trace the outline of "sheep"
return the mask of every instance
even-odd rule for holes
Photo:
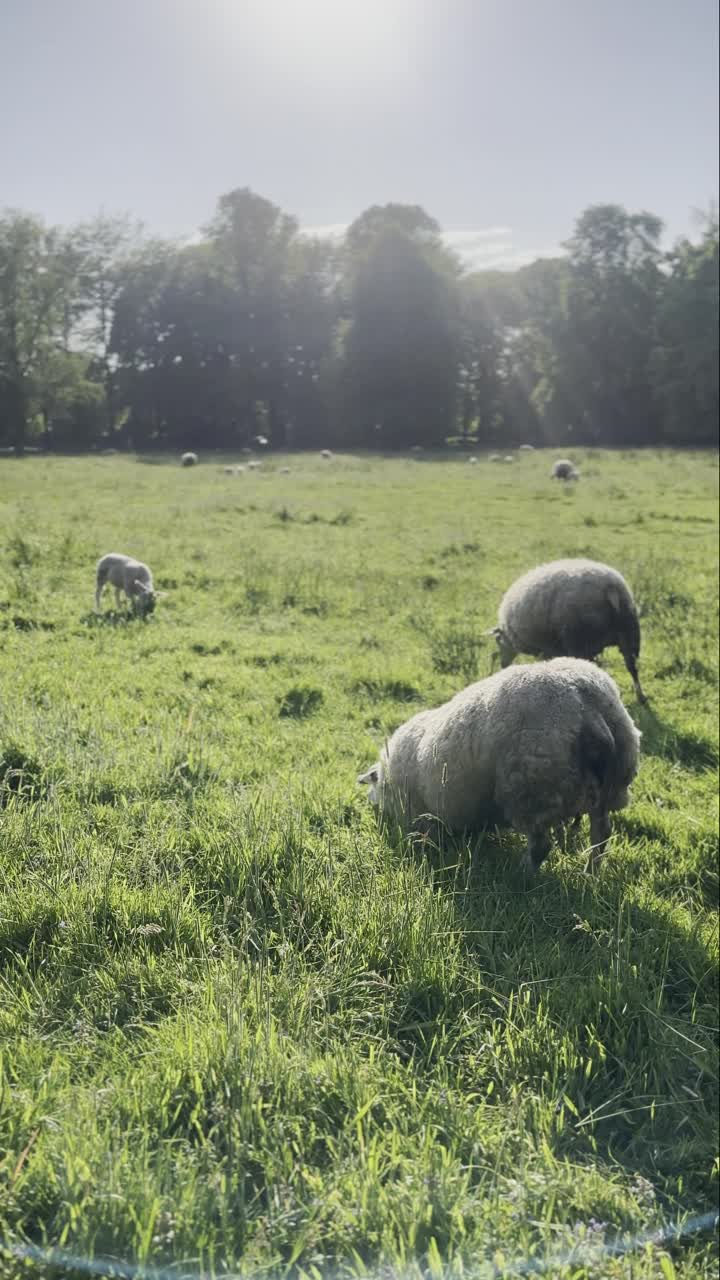
[[[235,466],[234,470],[236,475],[244,474],[245,470],[245,466],[241,464]]]
[[[514,464],[514,457],[511,455],[507,455],[503,457],[503,462],[506,464]]]
[[[469,465],[477,465],[478,460],[476,456],[469,456],[468,461]]]
[[[227,475],[232,475],[236,474],[236,470],[234,466],[230,465],[223,468],[223,473]]]
[[[571,460],[565,458],[556,460],[552,467],[551,478],[566,480],[575,480],[579,478],[579,473]]]
[[[288,466],[279,467],[278,474],[290,474],[290,469]]]
[[[369,798],[383,817],[405,829],[428,833],[438,821],[452,832],[475,832],[489,825],[506,823],[527,838],[524,868],[534,873],[550,852],[552,827],[559,834],[567,822],[576,828],[584,813],[590,814],[591,870],[599,867],[611,832],[610,812],[627,806],[629,787],[637,772],[640,734],[621,701],[617,687],[609,675],[585,660],[561,658],[542,663],[506,669],[471,685],[437,708],[420,712],[395,731],[384,748],[379,761],[357,779],[369,787]]]
[[[116,553],[108,553],[97,562],[96,576],[95,609],[99,613],[101,595],[106,584],[110,583],[115,589],[117,608],[122,604],[121,591],[129,599],[136,614],[146,616],[154,611],[159,594],[155,591],[151,571],[147,565],[127,555]]]
[[[525,443],[519,446],[519,450],[523,452],[533,451],[535,450],[535,446],[529,443]]]
[[[320,451],[320,457],[324,459],[324,460],[328,460],[332,459],[333,455],[332,451],[326,448]]]
[[[605,564],[586,559],[564,559],[540,565],[515,581],[506,592],[499,607],[497,626],[489,633],[495,636],[503,668],[510,665],[517,654],[524,653],[546,658],[563,656],[594,659],[607,647],[615,645],[619,648],[632,681],[638,701],[643,705],[647,700],[640,683],[637,665],[641,643],[638,613],[630,587],[617,570]]]
[[[492,453],[494,454],[490,454],[488,460],[493,463],[498,463],[502,461],[502,456],[496,453]]]
[[[261,468],[262,464],[260,460],[254,459],[248,462],[247,465],[248,469],[255,470]]]
[[[199,461],[197,453],[192,452],[186,452],[181,455],[181,466],[186,467],[190,467],[196,465]]]

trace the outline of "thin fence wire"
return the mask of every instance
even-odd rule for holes
[[[499,1266],[490,1259],[465,1272],[470,1280],[500,1280],[504,1277],[520,1277],[556,1274],[566,1267],[598,1266],[604,1259],[624,1257],[648,1245],[660,1246],[672,1244],[718,1227],[718,1213],[713,1211],[692,1217],[681,1223],[670,1223],[630,1236],[617,1237],[612,1241],[583,1244],[545,1258],[529,1258],[512,1260]],[[211,1271],[197,1270],[182,1263],[162,1268],[108,1258],[90,1259],[59,1248],[45,1248],[30,1244],[11,1244],[0,1242],[0,1260],[3,1255],[22,1261],[107,1280],[210,1280]],[[243,1280],[242,1274],[222,1271],[223,1280]],[[382,1276],[387,1279],[388,1269],[383,1267]],[[398,1272],[397,1280],[402,1280],[402,1273]]]

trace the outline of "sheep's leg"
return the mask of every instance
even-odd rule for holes
[[[610,817],[607,811],[596,811],[590,815],[591,852],[590,857],[590,869],[591,873],[595,872],[599,867],[605,853],[608,840],[611,834],[612,829]]]
[[[101,597],[105,584],[105,578],[101,579],[99,575],[96,582],[95,601],[95,611],[100,613],[101,605]]]
[[[115,587],[116,607],[118,610],[121,608],[122,602],[122,598],[121,589],[117,586]]]
[[[551,834],[546,828],[529,832],[526,852],[523,862],[524,869],[531,874],[536,872],[548,855],[552,846]]]
[[[632,679],[636,696],[640,704],[646,704],[648,700],[641,686],[637,664],[637,659],[635,655],[628,651],[623,651],[623,656],[626,667]]]

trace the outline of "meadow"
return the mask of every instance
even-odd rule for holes
[[[184,471],[173,458],[2,459],[0,471],[0,1273],[82,1275],[81,1265],[20,1260],[28,1246],[209,1274],[512,1276],[534,1270],[567,1277],[707,1277],[718,1271],[713,1230],[672,1242],[661,1233],[717,1206],[718,600],[718,454],[575,451],[582,480],[566,488],[548,479],[552,455],[541,450],[505,467],[446,458],[272,456],[259,472],[225,476],[221,457]],[[627,575],[642,611],[641,677],[651,705],[639,708],[618,652],[603,657],[643,735],[642,766],[598,877],[588,876],[582,854],[555,850],[532,883],[519,873],[520,837],[503,831],[417,853],[382,834],[356,778],[397,724],[491,670],[496,605],[513,578],[537,563],[569,554],[605,559]],[[113,549],[148,561],[165,596],[145,623],[118,611],[108,589],[102,618],[93,613],[95,559]],[[607,1250],[614,1240],[636,1242],[626,1258]]]

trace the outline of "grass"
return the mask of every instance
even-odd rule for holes
[[[26,1243],[216,1274],[388,1272],[511,1275],[515,1259],[551,1260],[553,1276],[714,1276],[715,1243],[703,1233],[682,1244],[642,1243],[629,1260],[598,1255],[601,1244],[706,1212],[717,1204],[717,454],[579,454],[582,479],[571,491],[549,481],[550,457],[539,451],[506,468],[442,459],[308,456],[266,460],[262,472],[225,477],[221,459],[190,470],[119,458],[6,460],[0,467],[0,1229],[8,1276],[21,1269],[6,1247]],[[420,855],[386,843],[355,780],[399,722],[491,670],[490,628],[502,593],[516,575],[544,559],[587,554],[619,566],[633,584],[643,612],[642,676],[652,707],[638,709],[618,653],[604,656],[643,732],[643,765],[599,878],[587,877],[581,856],[555,850],[530,888],[518,874],[519,839],[506,831]],[[108,594],[102,619],[91,612],[96,558],[121,549],[149,562],[165,595],[149,622],[128,619]]]

